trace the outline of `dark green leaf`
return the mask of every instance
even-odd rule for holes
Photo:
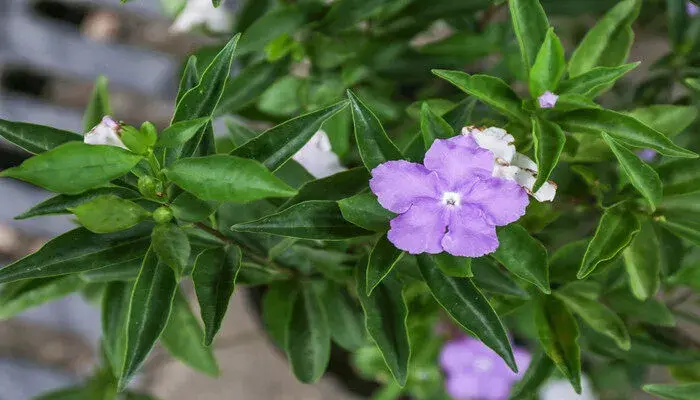
[[[80,223],[87,229],[96,233],[110,233],[125,230],[134,226],[150,217],[150,213],[139,205],[129,200],[126,200],[114,195],[109,194],[96,197],[73,208],[69,209],[77,218]]]
[[[160,262],[165,264],[172,268],[178,278],[188,267],[191,249],[190,243],[186,233],[180,227],[173,223],[158,224],[153,230],[151,238],[151,245]]]
[[[0,291],[0,321],[13,317],[26,310],[64,297],[83,288],[87,284],[77,276],[60,277],[41,278],[10,283],[3,286],[2,291]]]
[[[175,104],[177,105],[185,94],[191,89],[197,85],[201,79],[200,75],[197,68],[197,56],[190,56],[187,61],[180,82]]]
[[[687,212],[678,213],[666,212],[663,216],[658,219],[658,222],[669,231],[678,237],[689,241],[697,245],[700,245],[700,223],[696,220],[692,218],[688,218]]]
[[[66,214],[70,213],[69,208],[73,208],[104,195],[112,195],[117,196],[123,199],[132,200],[140,197],[139,193],[131,189],[114,186],[115,187],[106,187],[90,190],[78,195],[58,195],[48,199],[40,203],[14,218],[17,219],[25,219],[43,215],[62,214]]]
[[[531,236],[521,225],[513,224],[496,229],[500,245],[493,256],[510,271],[517,276],[535,285],[544,293],[550,293],[549,278],[549,269],[547,256],[547,252],[543,245]]]
[[[538,393],[539,389],[542,385],[550,376],[554,368],[554,365],[549,357],[542,351],[538,351],[533,357],[528,368],[521,379],[513,385],[510,392],[509,399],[514,400],[525,398],[530,395]]]
[[[108,84],[108,79],[104,76],[100,75],[96,80],[93,90],[83,117],[83,126],[84,132],[87,132],[99,124],[104,116],[112,115],[109,101]]]
[[[697,400],[700,393],[700,383],[683,383],[681,384],[667,385],[661,384],[648,384],[643,386],[643,390],[651,394],[665,399],[674,400]]]
[[[525,68],[529,70],[534,64],[539,51],[546,37],[549,27],[549,23],[544,11],[538,0],[510,0],[509,4],[513,27],[519,44],[521,54]]]
[[[175,198],[175,200],[171,203],[170,208],[176,218],[186,222],[198,222],[206,219],[214,213],[216,203],[214,202],[202,200],[187,192],[183,192]]]
[[[245,31],[238,49],[238,55],[242,56],[251,52],[262,50],[267,43],[285,33],[290,34],[303,25],[305,18],[301,8],[295,5],[276,8],[254,21]]]
[[[615,346],[612,340],[591,330],[585,330],[586,341],[591,349],[601,354],[636,364],[674,365],[695,363],[700,361],[700,353],[684,346],[673,346],[661,341],[651,339],[645,336],[631,334],[631,346],[628,351],[624,351]]]
[[[446,139],[454,136],[455,132],[449,124],[441,117],[432,111],[427,102],[423,102],[421,107],[420,118],[421,130],[426,149],[430,148],[435,139]]]
[[[664,303],[652,298],[641,301],[632,296],[627,288],[621,288],[613,292],[605,295],[606,302],[617,312],[627,315],[640,321],[656,325],[672,327],[676,325],[674,316]]]
[[[263,62],[251,65],[242,70],[239,74],[231,78],[225,88],[221,99],[217,108],[216,114],[234,114],[241,110],[253,102],[283,74],[288,71],[288,64],[285,60],[274,63]]]
[[[351,298],[347,291],[333,284],[325,291],[324,302],[326,304],[329,324],[333,340],[340,346],[349,351],[355,351],[366,344],[366,331],[362,311],[355,299]]]
[[[389,221],[396,215],[385,209],[379,204],[375,195],[370,192],[366,192],[338,201],[338,204],[344,218],[356,225],[372,231],[383,232],[389,230]]]
[[[270,284],[262,298],[262,318],[265,329],[274,342],[280,347],[284,347],[289,326],[289,322],[292,311],[292,307],[298,293],[298,287],[291,281],[287,281]]]
[[[129,309],[133,288],[133,284],[125,282],[112,282],[106,285],[102,300],[102,312],[101,316],[102,332],[102,345],[111,366],[112,371],[120,371],[122,367],[126,350],[126,327]]]
[[[283,209],[295,204],[310,200],[340,200],[353,195],[368,187],[368,182],[371,176],[365,167],[358,167],[349,170],[340,172],[327,177],[308,182],[301,187],[298,194],[287,201],[280,207]]]
[[[492,293],[523,298],[528,298],[527,292],[515,283],[501,268],[495,261],[489,257],[482,257],[471,260],[471,267],[474,276],[473,280],[481,290]]]
[[[612,260],[623,250],[629,245],[634,237],[641,228],[639,219],[635,215],[628,211],[622,211],[616,207],[607,209],[604,213],[599,223],[595,233],[587,248],[577,275],[578,279],[582,279],[590,274],[601,264]]]
[[[559,87],[560,94],[579,94],[591,98],[596,97],[604,91],[613,86],[615,82],[630,71],[636,68],[640,63],[637,62],[613,67],[595,67],[582,74],[570,79],[562,81]]]
[[[39,154],[45,152],[65,143],[72,141],[83,141],[83,136],[75,133],[46,126],[39,125],[21,122],[16,122],[0,119],[0,136],[9,142],[33,154]]]
[[[664,196],[670,196],[696,192],[700,191],[700,159],[693,159],[691,160],[675,160],[664,164],[659,167],[657,171],[663,183]]]
[[[347,93],[351,103],[352,114],[355,136],[359,152],[365,167],[370,171],[380,164],[392,160],[398,160],[403,158],[401,152],[387,135],[381,123],[374,113],[352,92],[349,89]]]
[[[565,71],[566,63],[564,56],[564,51],[561,42],[554,32],[553,28],[549,28],[545,38],[530,71],[529,84],[530,93],[533,97],[537,97],[548,91],[554,91]],[[538,4],[538,0],[534,1]]]
[[[661,259],[660,248],[660,244],[650,221],[644,221],[641,225],[639,232],[632,240],[630,244],[622,253],[629,280],[631,291],[639,300],[645,300],[654,297],[660,286]]]
[[[94,283],[120,281],[134,281],[138,276],[141,266],[143,257],[142,257],[105,267],[84,272],[79,275],[81,279],[82,279],[89,283]]]
[[[533,130],[533,139],[535,150],[535,158],[537,163],[538,169],[537,179],[533,185],[532,192],[536,192],[549,178],[557,164],[562,151],[566,142],[566,136],[560,127],[556,124],[540,118],[535,118],[532,120]]]
[[[376,243],[371,251],[367,267],[366,283],[367,295],[371,295],[372,292],[391,271],[404,254],[402,250],[397,249],[389,240],[386,234],[381,236]]]
[[[429,255],[440,269],[445,275],[455,277],[472,277],[473,275],[471,268],[471,258],[465,257],[454,256],[448,253],[444,252],[439,254]]]

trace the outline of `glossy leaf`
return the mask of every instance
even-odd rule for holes
[[[203,322],[205,326],[204,344],[208,346],[213,342],[214,337],[219,330],[226,313],[232,295],[234,291],[237,276],[241,266],[241,252],[238,247],[232,246],[228,249],[218,248],[206,250],[197,257],[194,270],[192,275]]]
[[[519,44],[521,54],[525,68],[529,70],[534,64],[539,51],[546,37],[549,27],[549,23],[544,11],[538,0],[510,0],[509,4],[513,27]]]
[[[96,233],[110,233],[125,230],[134,226],[148,218],[150,213],[137,204],[129,200],[126,200],[114,195],[103,195],[94,198],[69,210],[77,216],[77,220],[87,229]]]
[[[172,223],[158,224],[152,231],[151,242],[152,251],[157,255],[159,261],[171,267],[178,279],[187,268],[189,263],[191,248],[187,234],[178,226]]]
[[[70,142],[26,160],[19,166],[0,171],[0,177],[11,177],[29,182],[55,192],[66,194],[78,194],[102,185],[129,172],[141,159],[141,157],[118,147],[88,145],[81,142]]]
[[[132,200],[140,197],[139,193],[131,189],[114,186],[112,187],[106,187],[89,190],[78,195],[58,195],[50,198],[38,204],[14,218],[17,219],[25,219],[43,215],[64,214],[70,213],[69,208],[74,208],[98,197],[106,195],[113,195],[128,200]]]
[[[101,75],[95,80],[95,85],[92,92],[86,109],[83,118],[83,126],[84,132],[87,132],[99,124],[104,116],[107,116],[112,114],[109,101],[108,84],[108,80],[106,76]]]
[[[596,97],[604,91],[613,86],[616,81],[638,66],[640,62],[636,62],[613,67],[595,67],[584,73],[570,79],[562,81],[559,87],[560,94],[579,94],[591,98]]]
[[[396,248],[389,240],[385,234],[376,242],[370,254],[366,271],[366,283],[367,295],[369,296],[375,288],[388,275],[405,253],[401,250]]]
[[[464,330],[475,336],[499,355],[513,371],[517,373],[517,368],[508,336],[502,323],[488,301],[474,284],[472,280],[467,278],[456,278],[445,275],[438,267],[432,258],[424,254],[418,256],[418,262],[421,274],[434,297],[441,306]]]
[[[643,390],[648,393],[661,398],[672,400],[697,400],[700,392],[700,383],[682,383],[680,384],[675,384],[671,385],[667,384],[648,384],[643,386]]]
[[[266,131],[235,149],[231,155],[252,159],[260,162],[272,171],[277,170],[304,146],[319,129],[324,122],[348,105],[346,100],[324,108],[289,120]]]
[[[282,211],[262,218],[258,220],[237,224],[232,227],[234,231],[264,233],[275,235],[307,239],[330,240],[339,240],[368,235],[372,233],[348,222],[344,219],[336,202],[330,201],[309,201],[297,204]]]
[[[493,256],[511,272],[517,276],[533,284],[544,293],[550,293],[549,282],[549,269],[547,256],[547,252],[543,245],[531,236],[522,226],[515,224],[497,228],[498,239],[500,244]]]
[[[606,210],[600,220],[595,233],[587,248],[577,275],[578,279],[582,279],[590,274],[601,264],[612,260],[623,250],[629,245],[634,237],[641,228],[639,219],[634,215],[628,211],[622,211],[616,208],[611,208]]]
[[[449,124],[440,116],[433,112],[427,102],[423,102],[421,107],[420,114],[420,119],[421,131],[426,149],[430,148],[435,139],[446,139],[455,135],[455,132]]]
[[[539,389],[550,376],[554,368],[554,365],[549,357],[543,351],[538,351],[532,358],[528,368],[521,379],[513,385],[510,392],[509,399],[514,400],[520,399],[533,393],[537,393]]]
[[[311,200],[340,200],[353,195],[368,187],[368,183],[370,175],[366,168],[358,167],[349,170],[340,172],[330,176],[305,183],[299,190],[298,194],[290,199],[281,206],[281,208],[286,208],[292,205]]]
[[[0,321],[13,317],[26,310],[64,297],[83,288],[86,283],[76,276],[67,276],[63,277],[41,278],[16,282],[4,285],[0,294]]]
[[[365,192],[354,196],[343,199],[338,202],[343,217],[348,221],[360,227],[373,231],[380,232],[386,232],[389,228],[389,220],[393,218],[395,214],[383,208],[379,203],[375,195],[370,192]]]
[[[529,80],[529,86],[530,92],[533,97],[537,97],[548,91],[554,91],[565,71],[566,63],[564,56],[564,51],[561,42],[554,32],[553,28],[549,28],[545,38],[530,71]],[[535,4],[540,2],[535,0]]]
[[[101,268],[79,273],[80,278],[89,283],[94,283],[120,281],[134,281],[138,276],[141,266],[143,257],[142,257]]]
[[[191,89],[197,85],[201,79],[197,66],[197,57],[193,55],[189,57],[185,66],[180,82],[175,104],[177,105],[185,94]]]
[[[112,282],[106,285],[102,300],[101,318],[102,336],[102,345],[111,367],[112,371],[120,371],[122,367],[126,350],[126,326],[133,287],[133,283],[121,282]]]
[[[387,135],[381,123],[375,114],[352,92],[348,90],[347,94],[351,102],[352,117],[354,126],[355,137],[360,155],[366,168],[370,171],[380,164],[392,160],[399,160],[403,158],[402,153],[391,140]]]
[[[214,155],[204,157],[180,159],[165,171],[167,177],[179,186],[203,200],[239,202],[246,202],[269,197],[287,197],[295,195],[296,191],[276,177],[261,164],[255,161],[227,155]]]
[[[645,221],[641,224],[641,228],[628,247],[623,250],[623,259],[629,280],[631,292],[640,300],[645,300],[654,297],[660,286],[661,259],[660,248],[660,244],[650,221]]]
[[[351,298],[347,291],[333,284],[324,292],[324,303],[326,304],[329,324],[333,340],[341,347],[349,351],[354,351],[365,345],[366,341],[366,331],[362,312],[355,299]]]
[[[170,147],[175,147],[183,145],[193,137],[210,121],[210,117],[197,118],[190,120],[186,120],[178,122],[170,126],[161,132],[156,143],[156,146]]]
[[[566,136],[560,127],[556,124],[540,118],[535,118],[532,123],[533,127],[533,139],[535,150],[535,157],[538,168],[537,178],[531,191],[535,192],[548,180],[552,172],[558,163],[561,154],[564,148],[566,141]]]
[[[39,154],[55,148],[65,143],[73,141],[83,142],[83,136],[75,133],[46,126],[21,122],[16,122],[0,119],[0,137],[17,146],[33,154]]]

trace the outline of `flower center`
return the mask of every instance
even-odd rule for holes
[[[442,204],[446,206],[452,207],[459,206],[460,204],[461,197],[459,193],[453,192],[444,192],[442,198]]]

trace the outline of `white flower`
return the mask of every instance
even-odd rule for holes
[[[120,124],[109,116],[104,116],[101,122],[84,135],[84,143],[92,145],[104,145],[115,146],[127,149],[120,137]]]
[[[517,153],[514,144],[514,137],[501,128],[490,127],[483,130],[470,126],[462,129],[462,135],[471,135],[479,146],[492,152],[495,158],[492,176],[513,180],[523,187],[538,201],[552,201],[556,193],[556,184],[550,181],[543,184],[537,192],[531,193],[536,180],[537,170],[537,166],[535,162],[528,157],[520,153]]]
[[[292,157],[316,178],[323,178],[345,170],[347,169],[341,163],[339,158],[332,150],[330,141],[327,135],[324,131],[320,130]]]
[[[188,0],[185,7],[175,20],[169,30],[174,33],[183,33],[188,32],[197,27],[204,26],[213,32],[226,33],[232,29],[232,18],[228,11],[221,5],[218,7],[214,7],[211,0]]]
[[[582,390],[580,395],[575,392],[569,381],[561,379],[551,380],[545,383],[540,392],[540,398],[543,400],[597,400],[592,387],[587,377],[583,375],[581,381]]]

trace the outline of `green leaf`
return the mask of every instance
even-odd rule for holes
[[[594,271],[599,265],[612,260],[623,250],[629,245],[634,237],[641,229],[640,221],[635,215],[628,211],[623,211],[615,207],[606,210],[600,220],[595,233],[587,248],[577,275],[577,279],[583,279]]]
[[[367,296],[366,277],[366,259],[362,259],[357,267],[356,275],[357,294],[365,315],[365,325],[368,333],[380,351],[387,367],[398,384],[404,387],[408,376],[408,367],[411,350],[409,340],[407,322],[408,310],[402,293],[401,284],[391,276],[387,277],[373,290],[371,295]]]
[[[546,15],[538,0],[510,0],[509,4],[513,27],[517,38],[524,66],[529,70],[534,64],[539,51],[545,40],[549,27],[549,23]]]
[[[481,290],[491,293],[522,298],[528,298],[527,292],[511,279],[509,275],[502,270],[500,266],[491,257],[479,257],[471,260],[471,268],[473,272],[473,280]]]
[[[179,186],[203,200],[226,201],[242,203],[269,197],[289,197],[295,195],[296,191],[276,177],[261,164],[256,161],[227,155],[213,155],[204,157],[180,159],[165,171],[167,177]]]
[[[549,357],[543,351],[537,351],[534,356],[533,356],[528,368],[521,379],[512,386],[508,400],[513,400],[527,398],[527,396],[538,393],[539,389],[542,385],[550,376],[553,370],[554,365]]]
[[[586,35],[582,41],[573,53],[569,62],[569,72],[570,76],[575,77],[587,72],[596,66],[601,64],[601,59],[603,59],[607,52],[615,48],[614,41],[619,31],[628,29],[631,24],[637,17],[641,4],[641,0],[625,0],[620,2],[607,13],[604,16]]]
[[[534,319],[539,340],[545,352],[558,368],[571,383],[576,393],[581,393],[581,370],[580,349],[578,343],[579,331],[576,321],[571,313],[561,301],[549,296],[541,298],[537,303]]]
[[[210,346],[215,336],[219,330],[226,313],[232,295],[234,291],[237,276],[241,266],[241,252],[238,247],[232,246],[227,249],[219,248],[205,250],[197,258],[192,276],[201,312],[201,316],[205,326],[204,345]]]
[[[368,235],[372,233],[348,222],[344,219],[336,202],[330,201],[308,201],[295,205],[275,214],[270,215],[257,220],[233,225],[232,230],[246,232],[265,233],[274,235],[307,239],[330,240],[341,240],[354,237]]]
[[[20,220],[44,215],[63,214],[70,214],[69,208],[74,208],[101,196],[108,195],[113,195],[128,200],[132,200],[141,197],[139,193],[131,189],[116,186],[112,187],[106,187],[90,190],[78,195],[58,195],[50,198],[40,203],[14,218]]]
[[[372,292],[391,271],[405,253],[401,250],[396,248],[389,240],[386,234],[380,237],[374,246],[370,254],[368,264],[366,270],[366,284],[367,296],[371,295]]]
[[[184,295],[178,290],[172,303],[172,311],[160,338],[160,342],[167,350],[170,355],[194,369],[212,377],[217,377],[219,374],[219,368],[215,357],[213,353],[213,349],[204,345],[201,340],[204,334]]]
[[[544,293],[550,293],[549,278],[549,270],[546,250],[542,244],[531,236],[522,226],[515,224],[511,224],[506,226],[498,228],[497,233],[500,245],[493,256],[512,273],[521,278],[533,284]]]
[[[667,136],[672,137],[678,134],[690,126],[696,119],[698,115],[698,108],[691,106],[685,106],[665,104],[659,104],[646,107],[636,108],[627,114],[652,128],[657,130]]]
[[[33,154],[39,154],[55,148],[62,144],[73,141],[83,142],[83,136],[72,132],[61,130],[51,127],[21,122],[16,122],[0,119],[0,137],[17,146]]]
[[[133,291],[133,284],[125,282],[112,282],[106,285],[102,300],[101,318],[102,334],[102,345],[111,367],[112,371],[120,371],[122,367],[126,350],[126,327],[132,291]]]
[[[288,328],[293,305],[297,296],[298,288],[292,281],[284,281],[269,285],[263,296],[262,303],[262,320],[266,331],[277,345],[281,347],[285,346]]]
[[[559,87],[560,94],[579,94],[591,98],[596,97],[606,90],[613,86],[616,81],[638,66],[641,62],[636,62],[613,67],[595,67],[584,73],[570,79],[562,81]]]
[[[545,38],[530,71],[529,82],[529,86],[530,92],[533,97],[537,97],[541,95],[546,91],[554,91],[565,71],[566,65],[566,61],[564,57],[564,49],[559,39],[554,32],[553,28],[549,28]],[[538,0],[533,1],[539,4]]]
[[[198,222],[206,219],[214,213],[216,203],[214,202],[202,200],[187,192],[183,192],[175,198],[175,200],[171,203],[170,208],[174,216],[178,219],[187,222]]]
[[[330,176],[305,183],[299,190],[298,194],[290,199],[281,206],[282,210],[292,205],[311,200],[340,200],[354,195],[367,187],[370,175],[366,168],[362,167],[358,167],[349,170],[340,172]]]
[[[265,90],[258,99],[256,105],[258,110],[266,114],[276,117],[286,117],[296,114],[301,110],[302,106],[301,98],[308,90],[309,83],[306,78],[303,78],[292,75],[287,75],[280,78]]]
[[[628,351],[624,351],[615,346],[613,341],[606,337],[591,330],[585,330],[586,342],[591,349],[598,353],[637,365],[642,364],[670,365],[687,364],[694,363],[700,361],[700,353],[685,346],[672,346],[664,342],[633,333],[631,336],[631,346]]]
[[[273,171],[278,169],[303,147],[320,128],[324,122],[348,105],[348,101],[342,101],[328,107],[309,113],[287,121],[266,131],[235,149],[231,154],[236,156],[253,159],[259,161],[269,169]]]
[[[185,66],[180,82],[175,104],[177,105],[181,100],[184,95],[191,89],[197,85],[201,79],[197,66],[197,57],[193,55],[189,57]]]
[[[580,287],[579,282],[573,282],[555,291],[555,296],[562,301],[587,324],[593,329],[613,339],[621,349],[626,350],[630,349],[630,339],[629,334],[623,321],[611,310],[597,300],[596,297],[590,297],[583,293],[578,288]]]
[[[108,80],[105,76],[101,75],[96,80],[93,90],[83,117],[83,126],[84,132],[87,132],[99,124],[104,116],[107,116],[112,114],[109,101]]]
[[[697,400],[700,392],[700,383],[683,383],[681,384],[670,385],[658,384],[648,384],[643,386],[643,390],[650,394],[671,400]]]
[[[659,289],[660,285],[661,256],[660,251],[660,244],[650,221],[644,221],[641,225],[639,232],[632,240],[630,244],[623,252],[623,259],[629,279],[630,287],[634,296],[641,300],[645,300],[653,297]]]
[[[295,5],[291,5],[284,7],[278,7],[260,17],[253,22],[245,31],[238,49],[238,55],[242,56],[251,52],[262,50],[266,44],[284,33],[291,34],[304,24],[305,20],[304,14],[301,8]]]
[[[183,145],[198,133],[211,119],[207,116],[205,117],[189,120],[180,121],[168,127],[160,133],[156,146],[171,147],[175,147]]]
[[[0,171],[0,177],[11,177],[32,183],[54,192],[66,194],[78,194],[105,184],[114,179],[126,174],[141,160],[141,156],[136,155],[121,148],[110,146],[97,146],[85,144],[81,142],[68,142],[54,149],[25,160],[20,166]]]
[[[470,75],[460,71],[438,70],[433,70],[433,73],[439,77],[446,80],[465,92],[475,97],[504,115],[523,124],[529,124],[529,118],[525,112],[521,109],[521,100],[513,90],[502,80],[493,76],[483,75]]]
[[[396,215],[385,209],[378,203],[377,198],[372,192],[364,192],[348,198],[343,199],[338,202],[343,217],[348,221],[358,226],[372,231],[381,232],[386,232],[389,228],[389,221]]]
[[[533,139],[535,150],[535,157],[538,168],[537,178],[533,186],[532,192],[536,192],[549,178],[557,164],[566,142],[566,136],[560,127],[556,124],[540,118],[533,118],[532,122],[533,128]]]
[[[446,139],[454,136],[455,132],[449,124],[441,117],[432,111],[427,102],[423,102],[420,111],[420,120],[421,130],[426,149],[430,148],[435,139]]]
[[[472,277],[473,275],[471,268],[471,258],[465,257],[454,256],[448,253],[444,252],[438,254],[428,255],[438,267],[445,275],[455,277]]]
[[[135,258],[137,259],[130,260],[103,268],[90,270],[79,274],[80,278],[89,283],[97,283],[119,281],[133,281],[137,278],[141,268],[142,258]]]
[[[0,292],[0,321],[13,317],[30,308],[34,307],[59,299],[84,287],[86,283],[76,276],[67,276],[63,277],[41,278],[21,281],[7,284],[3,286]]]
[[[146,251],[149,241],[150,226],[138,226],[133,229],[112,234],[102,235],[94,234],[83,228],[72,230],[51,240],[36,252],[0,269],[0,283],[11,282],[24,279],[48,277],[78,273],[107,267],[128,261],[141,259]]]
[[[288,72],[288,62],[285,60],[274,63],[262,62],[248,66],[235,76],[231,78],[225,88],[215,114],[234,114],[242,110],[252,103],[282,75]]]
[[[354,127],[355,137],[360,155],[365,166],[370,171],[380,164],[392,160],[398,160],[403,158],[402,153],[391,140],[387,135],[381,123],[374,113],[352,92],[348,90],[347,94],[351,102],[352,115]]]
[[[666,0],[667,10],[669,36],[675,51],[682,53],[682,47],[684,40],[687,27],[688,29],[688,24],[691,19],[688,14],[687,10],[688,0]]]
[[[641,301],[634,297],[632,295],[627,288],[621,288],[605,295],[605,299],[612,309],[640,321],[656,325],[672,327],[676,325],[675,319],[672,312],[667,308],[665,304],[655,299],[651,298]]]
[[[331,9],[321,22],[322,26],[327,30],[334,33],[350,28],[375,15],[385,4],[389,2],[388,0],[339,0],[333,4]]]
[[[673,160],[658,167],[657,171],[663,183],[664,196],[670,196],[686,194],[700,191],[700,159],[686,159],[682,160]]]
[[[96,197],[69,210],[75,214],[79,222],[87,229],[96,233],[110,233],[125,230],[134,226],[150,217],[150,213],[139,205],[129,200],[126,200],[114,195],[109,194]]]
[[[151,244],[153,252],[157,255],[159,261],[169,266],[175,272],[175,276],[179,279],[180,275],[188,268],[191,249],[190,243],[187,234],[180,227],[173,223],[158,224],[153,230],[151,238]]]
[[[631,117],[614,111],[601,109],[582,109],[563,114],[556,120],[565,131],[580,133],[596,133],[605,132],[615,139],[631,146],[654,149],[665,155],[675,157],[696,158],[697,154],[676,145],[661,133]]]
[[[171,311],[174,296],[177,290],[177,281],[171,268],[158,260],[154,252],[149,250],[145,257],[140,275],[134,285],[127,322],[127,332],[126,351],[122,368],[119,377],[119,388],[122,389],[126,387],[131,379],[141,366],[166,327]]]
[[[284,347],[291,365],[293,373],[302,383],[313,383],[320,379],[327,367],[330,357],[331,331],[329,325],[325,306],[310,283],[304,283],[292,302],[291,313]]]
[[[631,183],[642,195],[648,202],[653,211],[662,199],[663,193],[662,183],[657,173],[648,164],[643,161],[633,152],[626,148],[603,131],[602,137],[615,155],[627,177]]]
[[[508,336],[500,319],[487,300],[475,285],[471,279],[451,277],[443,274],[432,257],[423,254],[418,256],[418,262],[421,274],[435,299],[448,314],[465,330],[475,336],[499,355],[514,372],[518,371]]]
[[[657,220],[662,226],[675,235],[681,238],[689,241],[697,245],[700,245],[700,223],[693,219],[689,219],[685,212],[680,214],[668,212]]]
[[[333,283],[324,293],[324,302],[327,308],[328,320],[333,340],[340,346],[349,351],[355,351],[366,344],[366,333],[362,311],[357,304],[357,301],[350,297],[346,290]]]

